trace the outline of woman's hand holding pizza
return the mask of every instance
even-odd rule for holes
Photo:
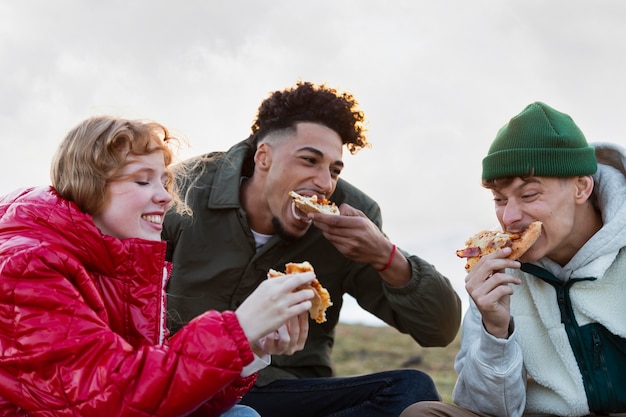
[[[279,355],[283,354],[290,355],[298,351],[303,349],[305,343],[308,335],[309,323],[309,316],[308,312],[304,312],[291,318],[284,324],[275,331],[263,337],[255,344],[263,353],[275,355]]]
[[[280,353],[302,349],[308,332],[308,311],[312,305],[311,300],[314,295],[313,290],[302,288],[304,284],[309,284],[315,279],[315,275],[312,271],[289,276],[285,276],[263,281],[257,288],[237,309],[235,313],[243,330],[251,344],[259,347],[264,346],[273,349],[264,353]]]

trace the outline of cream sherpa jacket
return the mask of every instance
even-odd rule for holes
[[[456,404],[465,408],[499,417],[548,414],[566,416],[582,416],[590,414],[582,378],[563,326],[560,321],[560,314],[553,287],[539,279],[518,270],[506,271],[520,276],[522,283],[515,287],[511,302],[511,313],[514,320],[514,330],[508,340],[494,338],[485,331],[477,308],[471,302],[463,323],[461,349],[455,361],[455,368],[459,375],[452,398]],[[614,144],[594,144],[599,166],[594,178],[604,225],[563,268],[546,257],[535,263],[564,281],[582,277],[598,277],[595,281],[578,282],[569,290],[576,319],[581,326],[593,322],[601,323],[614,334],[626,338],[626,311],[624,304],[626,289],[626,250],[619,251],[626,247],[626,150]]]

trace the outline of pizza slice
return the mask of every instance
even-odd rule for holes
[[[307,288],[307,287],[313,290],[315,294],[312,300],[312,306],[309,312],[310,317],[318,323],[326,322],[326,309],[333,305],[330,298],[329,292],[324,288],[322,286],[316,278],[310,283],[297,289]],[[299,273],[308,272],[314,272],[312,265],[307,261],[300,263],[287,263],[286,266],[285,273],[270,269],[267,275],[270,278]]]
[[[293,198],[293,202],[299,210],[306,214],[311,212],[316,213],[339,215],[340,213],[338,208],[335,204],[324,198],[320,199],[315,195],[309,196],[300,195],[294,191],[290,191],[289,195]]]
[[[519,233],[510,233],[494,230],[483,230],[470,237],[466,242],[466,248],[455,251],[458,257],[467,258],[465,269],[469,272],[482,256],[495,252],[505,247],[512,247],[512,252],[507,258],[517,260],[534,244],[541,234],[542,223],[538,220],[528,225],[526,229]]]

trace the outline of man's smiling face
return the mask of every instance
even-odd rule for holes
[[[266,171],[266,181],[264,185],[264,193],[268,209],[270,210],[275,232],[292,239],[302,237],[311,225],[304,215],[295,210],[289,192],[294,191],[302,195],[316,195],[320,198],[328,198],[335,190],[339,176],[343,168],[342,154],[343,144],[338,134],[326,126],[309,122],[297,123],[297,128],[294,134],[276,138],[260,144],[254,161]]]

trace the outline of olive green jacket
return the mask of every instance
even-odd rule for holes
[[[331,351],[344,293],[354,297],[363,308],[404,333],[408,333],[422,346],[445,346],[453,340],[460,326],[461,302],[449,281],[428,262],[404,252],[413,268],[411,282],[402,288],[394,288],[386,284],[371,265],[353,262],[340,253],[314,226],[304,237],[294,242],[286,242],[275,235],[257,251],[254,239],[239,199],[241,177],[253,175],[253,151],[245,141],[232,147],[228,152],[209,154],[184,162],[195,168],[185,175],[193,216],[186,217],[170,212],[165,219],[163,237],[168,243],[168,258],[174,265],[168,288],[169,325],[172,331],[209,309],[234,310],[264,280],[269,269],[284,270],[285,263],[308,261],[313,265],[318,279],[329,292],[334,305],[327,310],[327,322],[321,324],[311,323],[305,349],[291,356],[273,356],[271,366],[261,371],[257,384],[263,385],[279,378],[324,377],[333,375]],[[362,211],[380,228],[382,224],[380,208],[375,201],[345,181],[340,179],[331,200],[338,204],[346,203]],[[190,180],[196,180],[193,186],[189,187]]]

